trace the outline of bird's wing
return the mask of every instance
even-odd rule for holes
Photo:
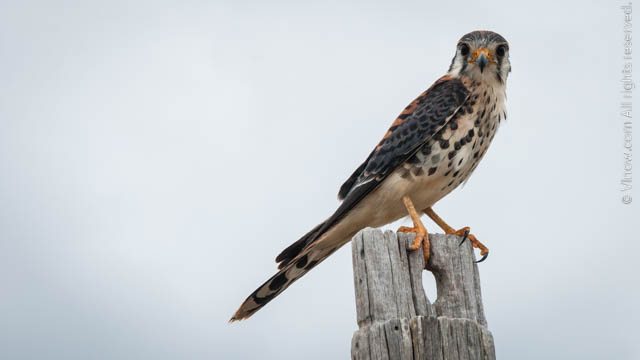
[[[380,185],[395,169],[406,161],[439,131],[456,113],[464,104],[470,93],[467,86],[458,78],[444,76],[436,81],[433,85],[407,106],[396,119],[381,140],[367,158],[341,187],[338,195],[339,199],[344,200],[332,216],[280,253],[276,259],[280,268],[284,267],[299,254],[307,246],[312,243],[339,221],[365,197]]]
[[[469,90],[460,79],[443,76],[404,109],[369,156],[341,187],[338,196],[342,200],[348,201],[351,194],[358,191],[357,189],[373,182],[376,186],[394,170],[410,158],[421,146],[435,135],[465,102],[469,94]]]
[[[342,217],[338,213],[345,212],[352,208],[376,187],[399,166],[405,162],[412,156],[427,142],[433,138],[458,111],[464,104],[470,92],[461,79],[444,76],[437,81],[404,109],[366,160],[351,176],[342,186],[339,193],[339,199],[345,199],[334,216]]]

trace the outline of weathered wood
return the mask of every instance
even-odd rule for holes
[[[471,245],[468,241],[460,246],[460,237],[437,234],[431,235],[431,257],[427,266],[435,275],[438,297],[433,305],[429,302],[422,285],[422,277],[424,266],[422,251],[407,251],[406,247],[414,235],[388,231],[384,233],[373,229],[364,229],[352,239],[352,248],[358,329],[354,334],[352,341],[352,359],[406,359],[473,360],[478,359],[495,360],[495,353],[492,335],[486,327],[486,321],[482,305],[479,275]]]
[[[429,263],[429,267],[436,279],[438,297],[434,304],[437,315],[455,318],[462,318],[474,320],[482,325],[487,325],[482,304],[480,282],[478,269],[470,242],[466,241],[463,246],[459,246],[461,239],[453,235],[434,234],[430,236],[433,244]]]
[[[360,326],[368,324],[374,321],[381,321],[400,318],[408,318],[418,315],[430,315],[434,313],[423,289],[422,282],[422,272],[424,268],[424,260],[420,252],[407,252],[405,243],[410,237],[402,233],[399,240],[395,233],[391,232],[369,231],[365,230],[357,234],[352,240],[354,271],[354,283],[356,290],[357,321]]]

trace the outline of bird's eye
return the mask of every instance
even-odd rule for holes
[[[506,51],[506,46],[504,45],[500,45],[496,48],[495,52],[497,56],[501,57],[505,55]]]
[[[462,56],[466,56],[469,54],[470,50],[469,45],[465,43],[461,43],[459,47],[460,48],[460,52]]]

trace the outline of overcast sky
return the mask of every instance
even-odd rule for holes
[[[226,321],[244,298],[275,271],[274,255],[336,209],[338,187],[364,159],[402,108],[448,69],[459,36],[482,27],[497,31],[510,42],[513,71],[508,82],[508,122],[499,131],[487,155],[465,188],[455,191],[434,208],[455,227],[468,226],[492,251],[480,268],[486,314],[499,359],[639,359],[639,206],[622,204],[623,134],[619,112],[623,27],[622,2],[537,1],[526,4],[509,1],[439,2],[322,1],[318,2],[202,1],[0,2],[0,357],[4,359],[333,359],[349,357],[351,335],[356,328],[350,247],[346,246],[246,322],[229,325]],[[427,278],[430,299],[435,299],[433,281]]]

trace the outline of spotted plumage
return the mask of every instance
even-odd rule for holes
[[[281,252],[277,257],[279,271],[249,296],[230,320],[240,320],[252,315],[297,280],[347,242],[358,231],[365,227],[377,227],[404,217],[407,213],[401,199],[410,197],[418,210],[427,209],[468,179],[486,152],[501,122],[506,119],[505,100],[505,83],[511,68],[508,56],[508,44],[502,36],[489,31],[475,31],[462,37],[457,46],[449,71],[403,110],[367,158],[345,182],[339,190],[338,197],[342,202],[333,215]]]

